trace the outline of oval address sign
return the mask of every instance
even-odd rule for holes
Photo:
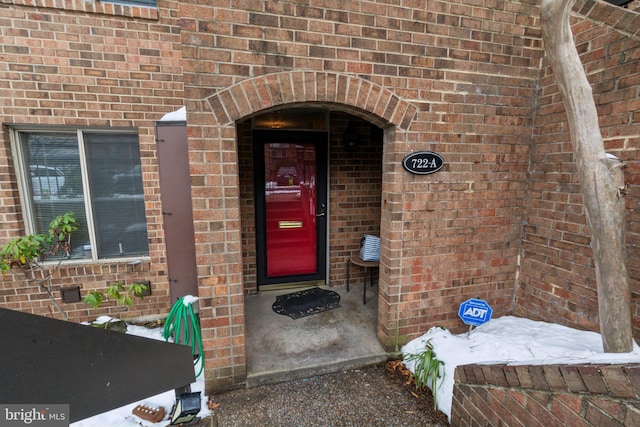
[[[412,173],[424,175],[434,173],[441,169],[444,164],[444,160],[439,154],[427,151],[418,151],[420,152],[415,152],[408,155],[403,159],[403,165],[406,170]]]

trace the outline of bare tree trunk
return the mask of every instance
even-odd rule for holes
[[[630,304],[631,299],[626,261],[626,255],[622,165],[618,158],[606,155],[599,126],[597,113],[591,90],[574,43],[569,21],[569,13],[575,0],[541,0],[541,28],[546,52],[563,97],[581,186],[587,221],[591,231],[591,245],[594,257],[597,283],[600,328],[605,352],[631,352],[633,344]]]

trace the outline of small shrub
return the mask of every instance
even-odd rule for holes
[[[414,362],[414,378],[417,389],[430,385],[434,401],[434,409],[437,409],[437,393],[436,388],[437,384],[437,380],[443,376],[443,371],[442,369],[445,363],[438,359],[431,343],[430,340],[428,340],[423,351],[415,354],[411,353],[404,356],[404,361],[409,362]]]
[[[53,293],[51,280],[53,275],[60,267],[62,261],[68,257],[72,250],[71,235],[79,229],[73,212],[68,212],[54,218],[49,225],[48,233],[42,234],[33,234],[15,238],[6,243],[0,250],[0,270],[3,276],[14,267],[20,267],[34,271],[41,271],[43,278],[29,280],[35,283],[46,292],[53,304],[67,321],[69,316],[58,303]],[[49,265],[44,263],[47,256],[59,256],[57,264]]]
[[[90,291],[86,296],[83,303],[90,304],[94,309],[98,309],[105,301],[114,301],[120,309],[116,316],[119,320],[122,312],[126,310],[133,305],[134,298],[138,298],[142,300],[144,297],[144,292],[148,290],[148,286],[140,283],[132,283],[127,287],[122,281],[115,281],[107,287],[106,293],[98,291]]]

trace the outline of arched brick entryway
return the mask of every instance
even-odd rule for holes
[[[401,130],[408,129],[418,110],[413,104],[404,101],[387,89],[355,76],[330,73],[295,71],[262,76],[246,80],[206,98],[218,124],[222,126],[232,126],[235,121],[269,108],[287,104],[308,103],[327,103],[343,105],[343,110],[359,115],[365,114],[368,120],[382,127],[392,125]]]
[[[399,165],[405,149],[410,127],[418,112],[418,108],[381,86],[356,76],[333,73],[295,71],[267,75],[245,80],[207,97],[203,101],[187,106],[191,156],[192,190],[199,277],[199,291],[206,362],[205,373],[208,390],[214,390],[242,382],[246,376],[245,332],[243,296],[240,215],[238,196],[238,160],[236,148],[236,122],[269,109],[299,106],[312,106],[350,113],[385,129],[383,160],[384,166],[381,229],[382,238],[379,300],[378,335],[383,344],[389,344],[398,327],[395,312],[399,300],[399,287],[390,285],[400,274],[400,264],[388,260],[400,258],[401,243],[393,233],[402,220],[394,220],[394,211],[403,207],[394,202],[393,172]]]

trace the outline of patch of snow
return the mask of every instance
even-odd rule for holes
[[[189,307],[188,306],[197,302],[199,298],[191,295],[187,295],[183,297],[183,303],[185,307]]]
[[[437,327],[432,328],[422,336],[411,341],[402,348],[403,355],[421,353],[429,342],[437,358],[444,363],[444,374],[436,383],[437,407],[450,418],[451,414],[455,368],[460,365],[473,364],[507,364],[511,365],[570,364],[588,364],[592,363],[611,364],[640,363],[640,348],[634,341],[632,353],[604,353],[601,335],[595,332],[581,331],[560,325],[510,316],[504,316],[490,321],[468,333],[453,335],[447,330]],[[415,362],[404,362],[410,371],[414,372]]]
[[[92,323],[100,325],[108,323],[113,321],[117,321],[118,320],[114,318],[109,316],[104,315],[106,316],[100,316]]]
[[[167,113],[162,117],[160,121],[185,121],[186,123],[186,107],[182,107],[177,110],[169,113]]]

